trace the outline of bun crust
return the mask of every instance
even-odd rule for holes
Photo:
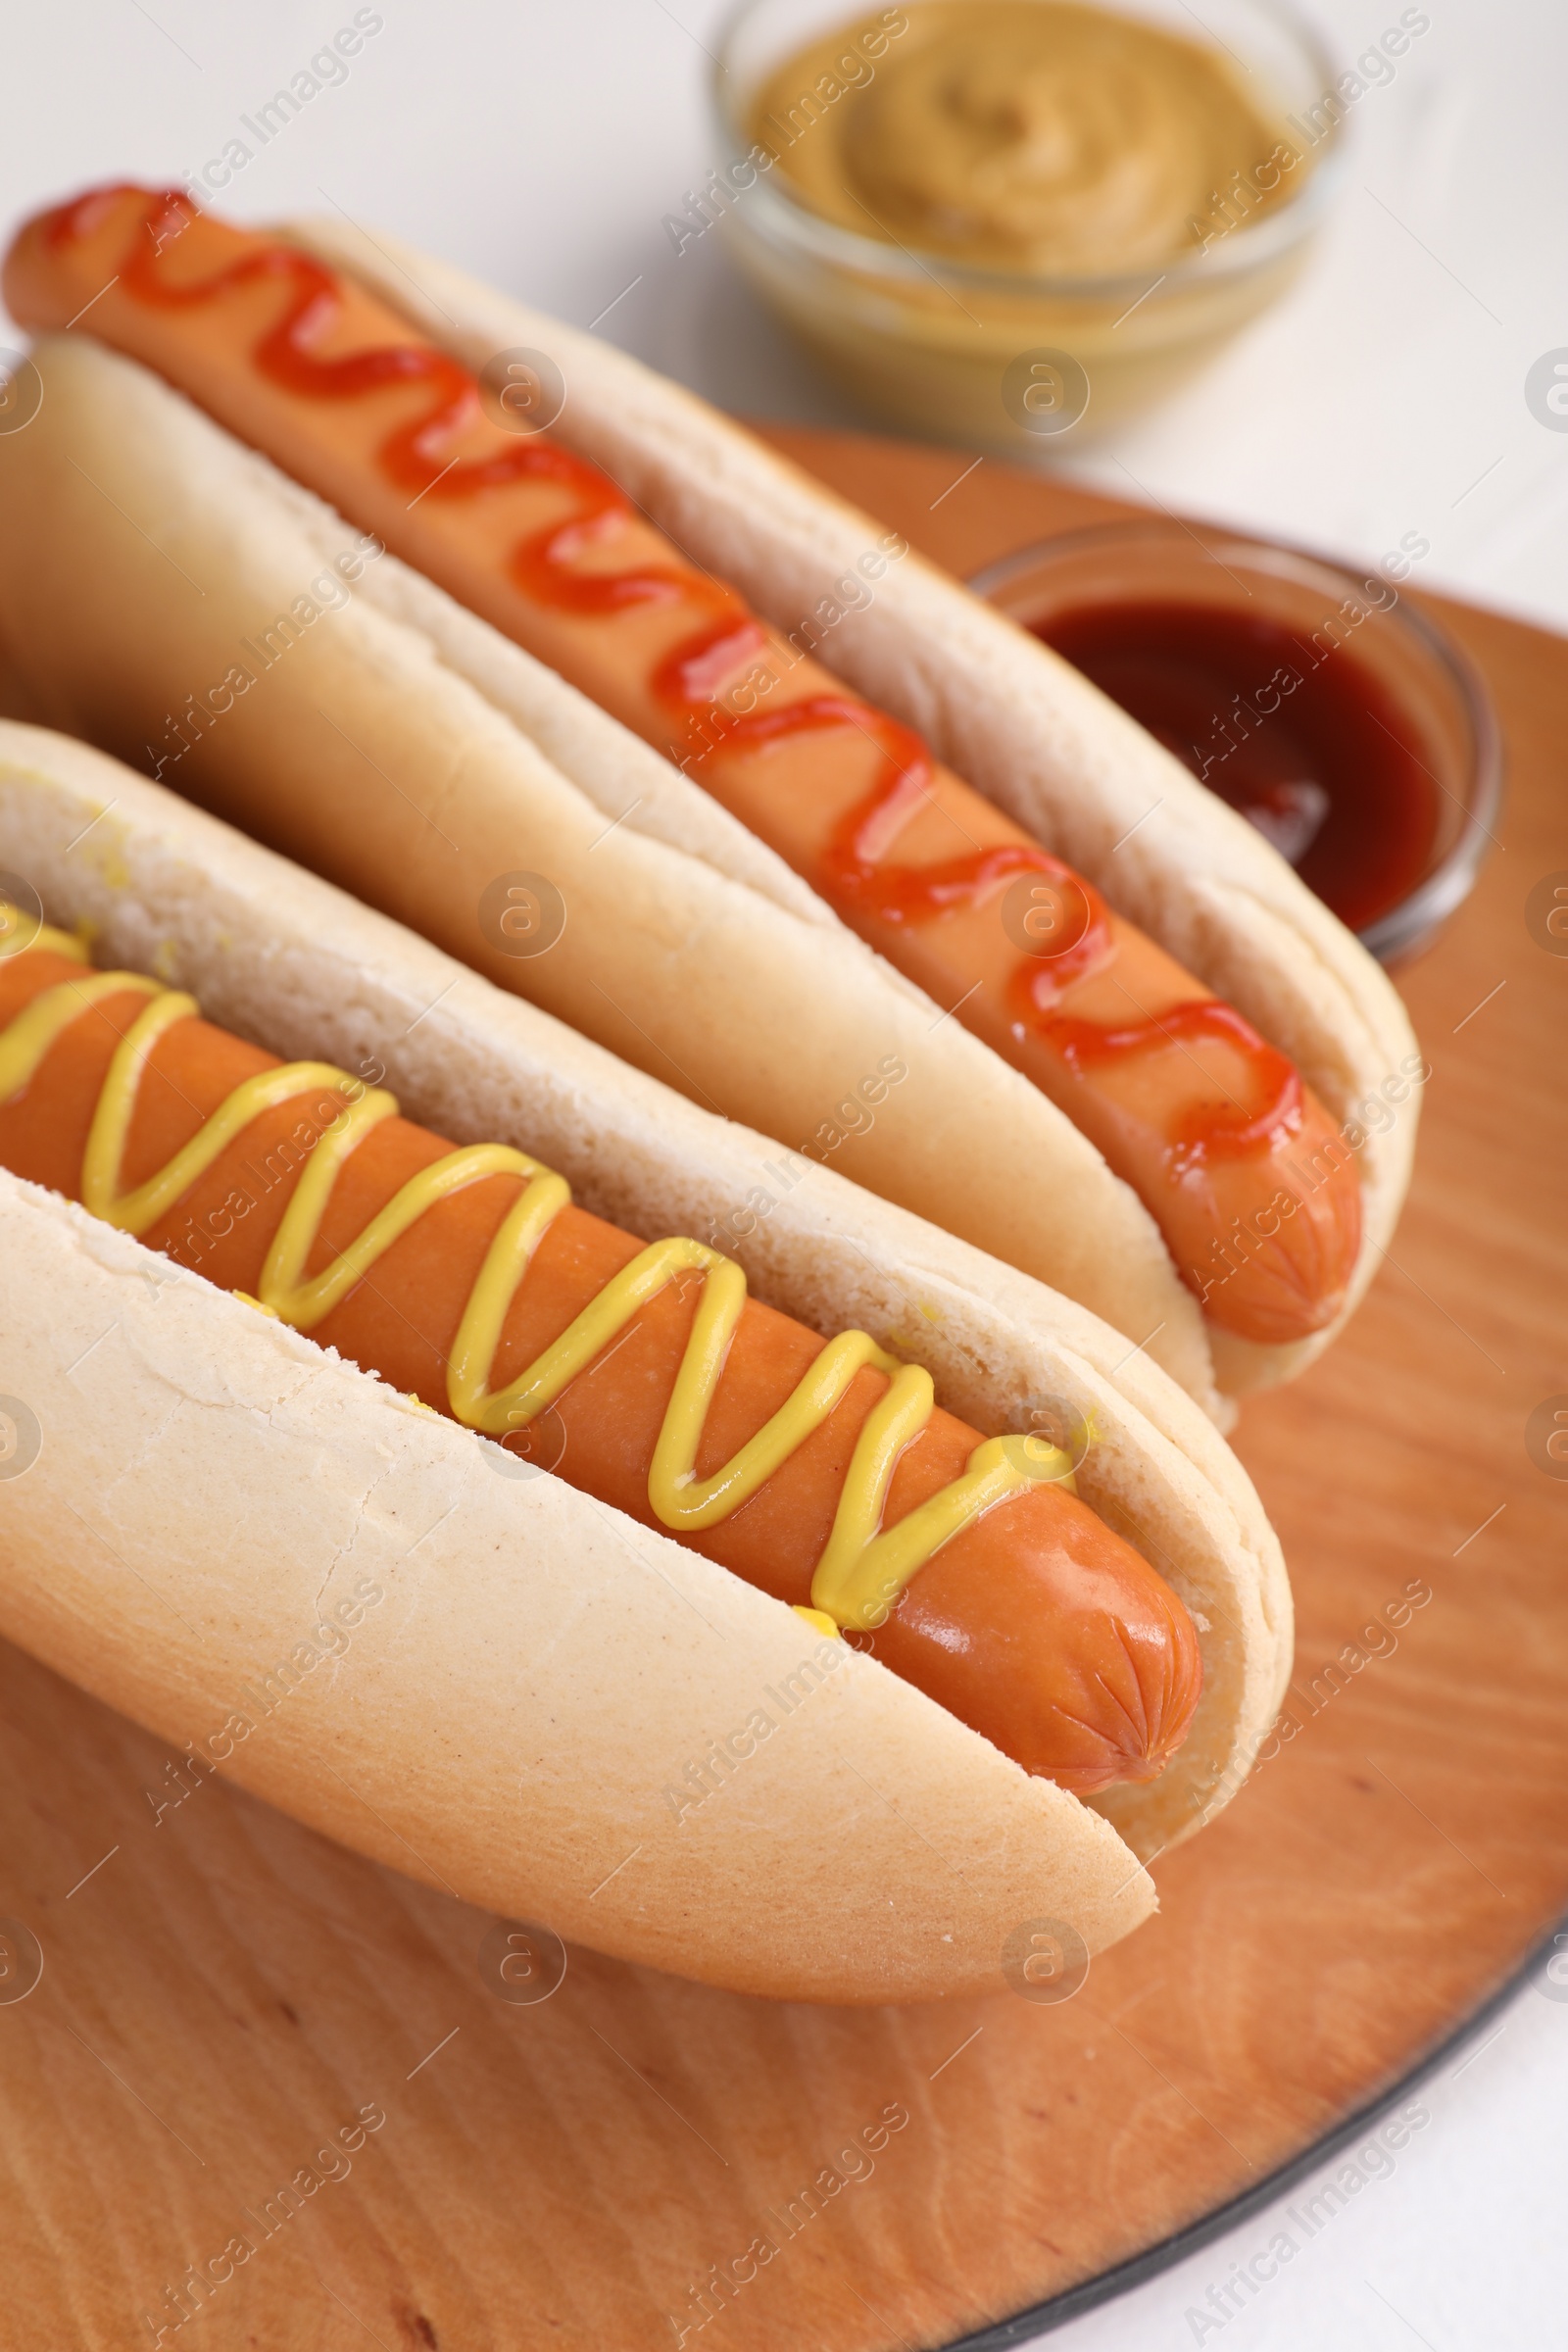
[[[138,1720],[198,1752],[344,1594],[375,1586],[343,1654],[312,1663],[222,1761],[245,1785],[347,1844],[596,1947],[751,1992],[837,2001],[907,2000],[998,1986],[1005,1937],[1026,1921],[1066,1920],[1098,1950],[1146,1917],[1154,1896],[1142,1863],[1232,1795],[1277,1709],[1290,1665],[1291,1602],[1277,1544],[1249,1481],[1205,1418],[1172,1382],[1090,1314],[951,1236],[691,1103],[380,916],[81,745],[0,722],[0,861],[39,891],[49,920],[93,926],[98,958],[155,970],[274,1052],[381,1063],[408,1110],[456,1138],[522,1143],[567,1176],[585,1204],[646,1233],[708,1229],[751,1200],[756,1223],[726,1238],[760,1297],[819,1326],[856,1322],[932,1371],[942,1401],[992,1429],[1020,1428],[1047,1395],[1095,1421],[1079,1490],[1159,1566],[1198,1617],[1206,1690],[1190,1739],[1158,1782],[1084,1803],[1021,1770],[921,1694],[700,1556],[549,1478],[506,1475],[499,1450],[36,1187],[0,1175],[0,1298],[11,1384],[44,1431],[37,1461],[8,1485],[0,1537],[0,1631]],[[702,1805],[678,1810],[667,1789],[760,1706],[776,1724]]]

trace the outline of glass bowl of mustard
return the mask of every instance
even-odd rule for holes
[[[1292,282],[1339,179],[1349,92],[1314,34],[1281,0],[1206,0],[1200,18],[1177,0],[926,0],[859,16],[836,0],[748,0],[727,23],[712,80],[724,164],[688,197],[692,234],[719,220],[738,266],[836,382],[876,417],[912,433],[1018,457],[1061,455],[1176,388]]]

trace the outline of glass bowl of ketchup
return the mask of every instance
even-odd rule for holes
[[[1353,573],[1303,552],[1154,517],[1071,531],[988,566],[969,585],[1078,667],[1272,842],[1313,891],[1386,963],[1422,948],[1468,894],[1494,832],[1502,784],[1499,737],[1486,693],[1468,661],[1400,590],[1414,558],[1401,551],[1366,573]]]

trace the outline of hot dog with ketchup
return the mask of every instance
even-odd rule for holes
[[[1337,1321],[1363,1256],[1361,1170],[1337,1122],[1285,1055],[1001,810],[937,762],[907,725],[853,694],[753,614],[738,593],[687,559],[601,469],[549,434],[518,435],[483,413],[474,380],[453,355],[418,337],[375,294],[284,242],[216,224],[178,196],[110,188],[47,215],[24,230],[8,263],[8,301],[27,322],[90,333],[137,357],[674,760],[763,838],[866,939],[1061,1107],[1143,1200],[1212,1328],[1247,1348],[1287,1351]]]
[[[50,1656],[27,1580],[51,1597],[74,1566],[100,1606],[94,1522],[109,1518],[111,1557],[134,1565],[136,1511],[156,1525],[170,1624],[137,1623],[140,1645],[204,1613],[235,1539],[210,1501],[288,1415],[282,1393],[259,1422],[239,1380],[188,1361],[158,1284],[194,1281],[223,1363],[235,1335],[216,1318],[239,1291],[247,1329],[305,1351],[312,1389],[348,1378],[344,1357],[380,1374],[390,1454],[428,1428],[396,1392],[413,1390],[453,1423],[453,1444],[543,1448],[581,1515],[581,1536],[556,1547],[518,1528],[498,1574],[579,1590],[594,1532],[623,1525],[641,1545],[668,1541],[758,1588],[752,1602],[834,1661],[815,1670],[916,1685],[904,1703],[972,1729],[975,1752],[1049,1790],[1051,1833],[1087,1815],[1075,1794],[1149,1811],[1133,1850],[1186,1831],[1239,1781],[1247,1730],[1275,1691],[1288,1642],[1288,1605],[1256,1499],[1196,1408],[1142,1361],[1132,1387],[1169,1436],[1091,1367],[1126,1352],[1093,1318],[820,1170],[809,1173],[769,1244],[781,1289],[823,1298],[826,1250],[862,1268],[859,1302],[874,1304],[879,1257],[929,1335],[931,1362],[969,1366],[967,1402],[1065,1378],[1099,1416],[1078,1473],[1102,1508],[1071,1493],[1071,1461],[1028,1434],[990,1436],[935,1400],[932,1374],[858,1331],[828,1341],[751,1296],[741,1269],[702,1244],[636,1237],[573,1204],[568,1184],[517,1144],[458,1144],[402,1116],[389,1091],[314,1055],[286,1060],[200,1016],[186,979],[241,1009],[252,1034],[355,1043],[361,1067],[400,1054],[413,1084],[456,1086],[470,1127],[536,1122],[628,1200],[688,1189],[770,1147],[698,1111],[321,885],[93,755],[31,729],[0,726],[0,849],[13,888],[0,958],[0,1202],[11,1290],[22,1293],[68,1227],[31,1203],[67,1196],[92,1212],[90,1262],[171,1268],[155,1282],[120,1284],[99,1368],[74,1404],[75,1258],[47,1277],[54,1305],[4,1300],[20,1380],[45,1401],[44,1452],[6,1495],[23,1503],[0,1561],[0,1622]],[[147,1289],[202,1468],[186,1494],[154,1440],[85,1475],[79,1456],[151,1387],[151,1354],[122,1366],[114,1335],[137,1326]],[[68,1669],[125,1701],[95,1654],[102,1628],[76,1626]],[[551,1774],[570,1779],[578,1733],[558,1691]],[[310,1478],[330,1519],[336,1440],[315,1436]],[[447,1553],[440,1607],[463,1614],[470,1571]],[[550,1692],[553,1642],[528,1619],[528,1665]],[[721,1926],[699,1973],[740,1976]],[[117,952],[138,938],[167,978],[152,979]],[[479,1474],[480,1488],[530,1498],[534,1483]],[[752,1688],[741,1644],[732,1665],[736,1694]],[[76,928],[28,919],[29,901]],[[345,1549],[323,1523],[317,1552]]]

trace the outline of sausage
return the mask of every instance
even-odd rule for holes
[[[235,1091],[283,1068],[273,1056],[198,1017],[190,1002],[124,973],[93,978],[60,935],[45,935],[0,961],[0,1055],[56,1024],[0,1107],[0,1165],[127,1223],[151,1249],[257,1300],[288,1212],[327,1138],[337,1166],[299,1282],[316,1283],[417,1173],[446,1160],[453,1147],[326,1065],[301,1064],[292,1095],[245,1117],[194,1180],[122,1208],[197,1139]],[[1025,1766],[1080,1793],[1157,1773],[1186,1734],[1201,1690],[1201,1664],[1193,1621],[1178,1596],[1134,1548],[1058,1483],[1040,1479],[970,1514],[855,1640]],[[315,1320],[289,1309],[317,1340],[437,1409],[454,1412],[450,1376],[478,1274],[530,1179],[504,1171],[478,1174],[426,1207]],[[669,1525],[652,1505],[655,1450],[710,1272],[659,1287],[540,1415],[502,1442],[648,1526]],[[893,1385],[888,1372],[863,1362],[829,1412],[739,1507],[680,1539],[788,1604],[807,1607],[862,1430]],[[492,1393],[514,1383],[644,1250],[633,1237],[569,1204],[555,1208],[507,1308],[487,1379]],[[822,1340],[785,1315],[747,1298],[712,1392],[692,1470],[711,1480],[779,1409],[825,1349]],[[898,1454],[881,1518],[889,1531],[963,1477],[981,1436],[934,1406]],[[112,1102],[125,1105],[119,1146],[105,1147],[103,1123]],[[343,1152],[353,1115],[368,1121]],[[138,1023],[164,1021],[149,1043]]]
[[[1283,1345],[1324,1328],[1338,1315],[1360,1250],[1361,1200],[1354,1161],[1328,1113],[1282,1054],[990,803],[933,760],[918,736],[849,692],[657,532],[605,474],[542,433],[520,437],[483,413],[474,378],[370,294],[296,249],[196,214],[183,194],[111,187],[26,225],[5,265],[5,298],[24,322],[91,332],[142,361],[674,760],[783,856],[868,941],[1054,1100],[1143,1199],[1211,1322],[1253,1343]]]

